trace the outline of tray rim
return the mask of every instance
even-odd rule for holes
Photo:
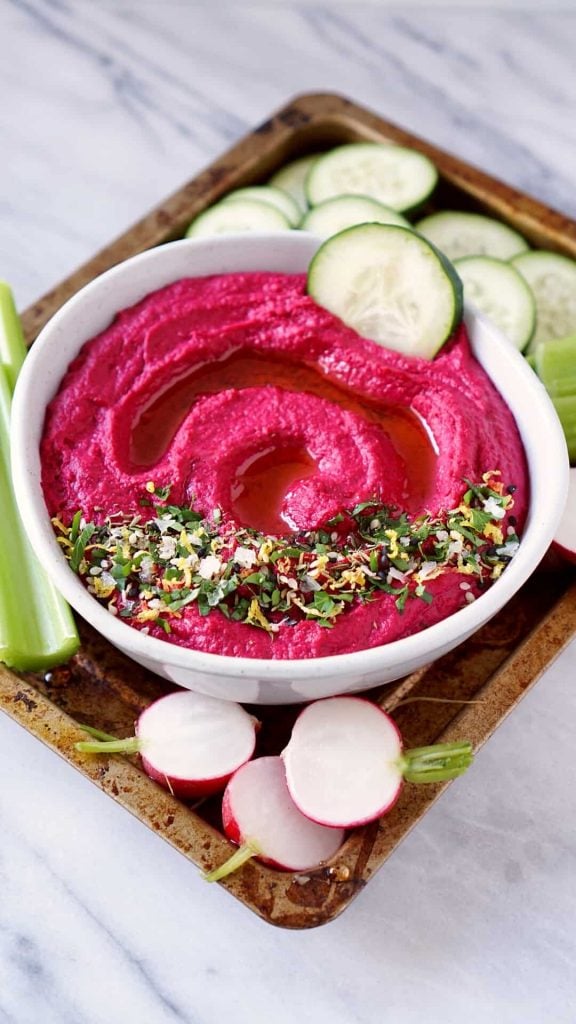
[[[508,203],[517,210],[515,221],[519,228],[529,233],[538,233],[544,220],[550,230],[563,236],[558,250],[576,257],[576,220],[549,206],[486,172],[337,93],[311,92],[296,95],[194,176],[162,201],[25,309],[21,315],[25,338],[31,343],[51,314],[86,282],[124,258],[123,247],[129,241],[132,256],[166,240],[165,232],[171,216],[178,218],[184,196],[193,215],[228,191],[231,177],[229,162],[243,159],[249,143],[257,136],[261,142],[264,156],[281,146],[289,145],[293,128],[310,126],[320,106],[322,120],[337,129],[344,127],[354,130],[359,122],[377,138],[385,137],[412,146],[429,156],[441,168],[441,175],[452,183],[466,188],[473,197],[479,199],[504,218],[509,219]],[[250,177],[256,163],[255,158],[249,158],[242,177]]]
[[[381,117],[335,93],[305,93],[292,99],[195,177],[29,307],[22,316],[26,336],[31,342],[52,312],[89,279],[129,254],[133,255],[163,241],[186,207],[186,219],[229,189],[235,161],[241,162],[257,139],[256,154],[251,154],[241,176],[249,178],[263,153],[266,159],[292,144],[300,131],[307,131],[320,121],[335,131],[364,129],[376,138],[387,137],[410,145],[431,155],[448,181],[463,188],[509,221],[509,205],[518,209],[517,223],[527,234],[541,232],[542,221],[550,232],[563,235],[557,248],[576,256],[576,222]],[[149,794],[156,809],[164,808],[173,822],[164,837],[200,867],[212,866],[212,855],[224,856],[229,847],[225,838],[195,814],[193,827],[213,844],[209,860],[202,852],[201,843],[189,840],[191,811],[146,779],[134,764],[117,756],[91,764],[73,750],[73,742],[83,735],[74,721],[32,685],[0,665],[0,706],[12,717],[150,827],[159,830],[152,813],[145,814],[126,796],[135,782]],[[411,823],[407,828],[404,815],[387,816],[386,843],[378,845],[378,822],[359,830],[348,839],[336,864],[309,874],[329,891],[321,906],[299,907],[300,921],[294,925],[285,917],[275,918],[272,911],[250,899],[250,877],[265,881],[274,896],[293,884],[296,874],[277,872],[258,864],[247,865],[240,876],[225,880],[222,885],[267,922],[284,927],[316,927],[339,915],[450,783],[435,786],[419,787],[411,796]],[[491,716],[471,705],[460,712],[437,738],[448,741],[464,729],[480,747],[571,639],[576,626],[576,584],[572,584],[509,658],[487,681],[481,690],[499,694]],[[552,631],[552,653],[543,641]]]

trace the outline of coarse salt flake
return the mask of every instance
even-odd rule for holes
[[[425,561],[422,565],[418,573],[419,580],[424,580],[431,577],[435,574],[439,574],[438,573],[439,568],[441,572],[441,567],[437,563],[433,561]]]
[[[256,564],[257,558],[257,554],[255,550],[246,547],[238,546],[234,552],[234,561],[243,568],[250,568]]]
[[[518,550],[520,545],[518,541],[507,540],[505,544],[497,549],[497,554],[501,556],[512,558],[516,554]]]
[[[164,536],[158,548],[158,554],[160,559],[168,561],[174,557],[176,552],[176,538]]]
[[[483,509],[486,514],[490,515],[492,519],[499,520],[505,517],[506,511],[496,499],[492,496],[491,496],[483,502]]]
[[[223,564],[221,559],[214,555],[208,555],[200,560],[198,568],[198,573],[202,578],[207,580],[211,579],[220,572]]]
[[[392,580],[396,580],[404,583],[406,579],[406,575],[394,567],[391,567],[388,572],[387,581],[389,584]]]

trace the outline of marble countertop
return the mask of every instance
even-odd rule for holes
[[[307,1022],[339,1024],[427,1023],[572,1024],[576,1014],[576,772],[574,754],[576,645],[570,646],[484,748],[470,772],[441,799],[344,915],[321,930],[289,933],[266,926],[217,887],[208,887],[183,858],[7,718],[0,718],[0,1024],[104,1024],[114,1018],[132,1024],[218,1024],[232,1013],[237,1024]],[[574,90],[575,12],[385,8],[375,3],[187,3],[182,0],[4,0],[1,7],[0,120],[0,275],[12,282],[20,308],[33,300],[296,92],[339,91],[576,217],[576,104]]]

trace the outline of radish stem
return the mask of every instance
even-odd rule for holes
[[[406,698],[395,704],[392,710],[394,711],[398,708],[407,704],[420,701],[447,704],[481,704],[486,702],[482,699],[474,700],[443,698],[439,698],[428,696],[415,696]]]
[[[95,739],[106,741],[116,740],[119,738],[96,728],[83,724],[79,724],[79,726],[82,730]]]
[[[260,846],[253,840],[246,840],[235,852],[232,856],[225,861],[222,865],[203,875],[204,880],[208,882],[213,882],[218,881],[237,870],[252,858],[261,854]]]
[[[458,777],[465,772],[473,761],[472,745],[468,740],[447,744],[439,744],[425,747],[415,748],[405,751],[400,761],[400,766],[403,777],[406,781],[416,783],[432,783],[444,781]]]
[[[137,753],[140,749],[141,744],[138,737],[130,737],[123,739],[115,739],[103,741],[95,740],[85,741],[81,741],[74,744],[75,749],[81,752],[88,753],[117,753],[130,754]]]

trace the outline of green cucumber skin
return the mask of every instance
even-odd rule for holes
[[[450,339],[462,322],[464,307],[463,285],[455,267],[447,257],[431,243],[421,236],[417,236],[419,243],[431,250],[452,285],[453,305],[451,322],[443,340],[438,346],[433,356],[435,356]],[[308,269],[306,292],[313,300],[317,301],[313,293],[314,285],[315,268],[321,263],[326,247],[334,243],[336,239],[342,239],[351,232],[355,232],[361,229],[375,227],[404,233],[413,238],[416,234],[412,229],[394,225],[368,224],[349,228],[325,240],[312,259]]]
[[[435,246],[431,243],[425,240],[430,248],[434,252],[447,276],[451,279],[454,290],[455,301],[454,308],[454,314],[451,328],[449,333],[443,344],[447,342],[462,321],[464,310],[464,294],[463,283],[453,263]]]

